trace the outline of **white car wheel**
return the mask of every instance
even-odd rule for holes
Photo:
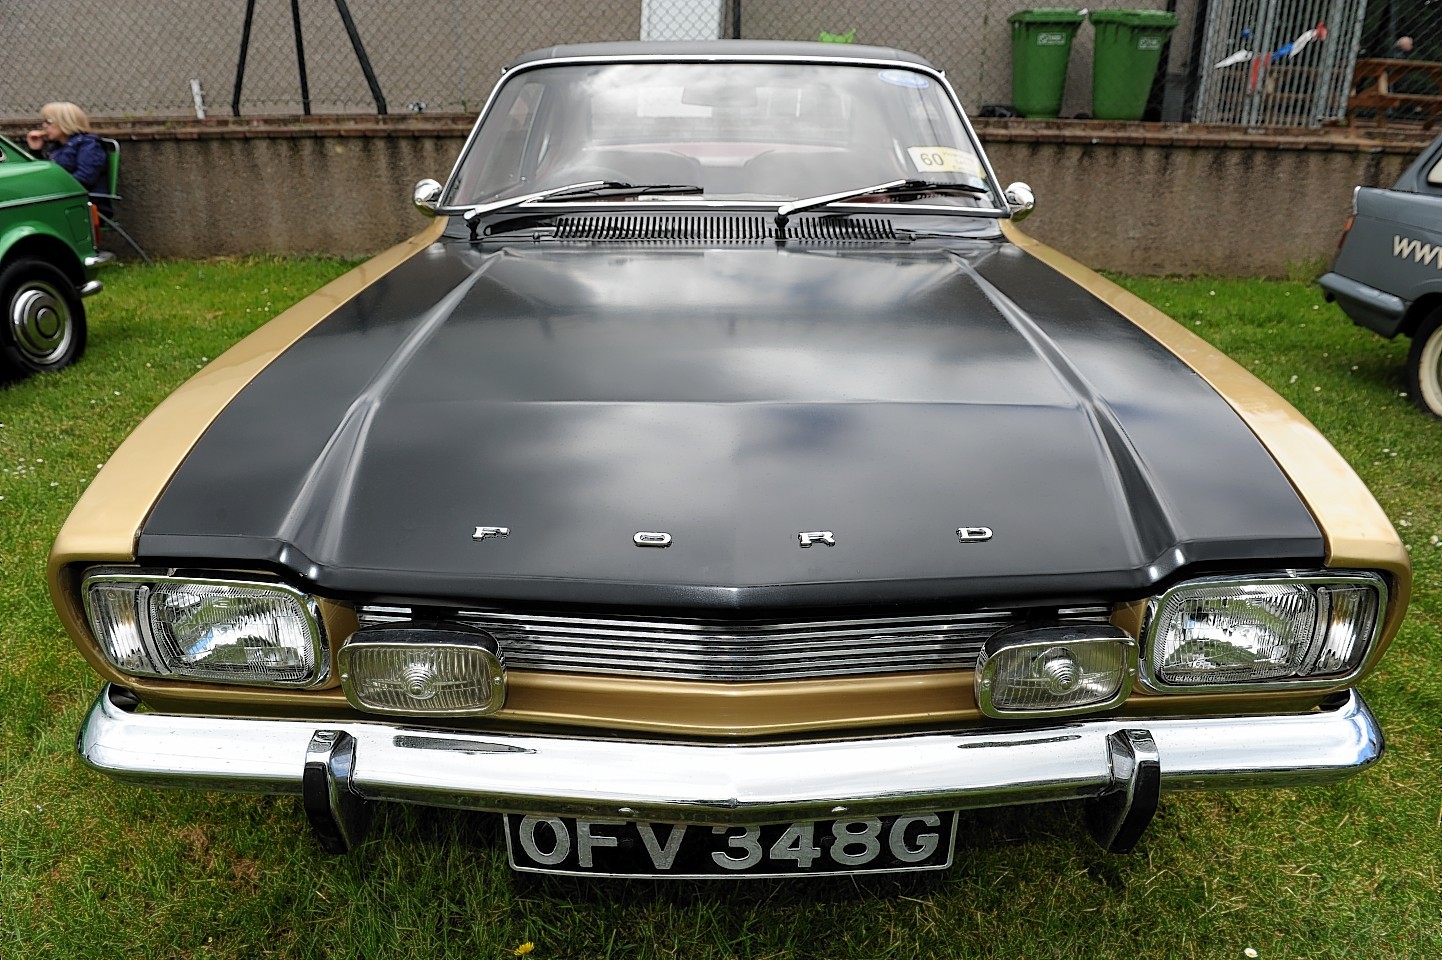
[[[1435,417],[1442,418],[1442,311],[1437,311],[1426,318],[1414,334],[1408,360],[1408,376],[1414,401],[1420,408]]]

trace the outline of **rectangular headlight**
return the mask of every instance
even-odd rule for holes
[[[985,715],[1000,718],[1061,716],[1106,710],[1122,702],[1130,692],[1135,674],[1136,642],[1121,629],[1108,624],[1082,625],[1030,624],[1003,630],[988,639],[976,663],[974,687],[979,707]]]
[[[1148,687],[1158,692],[1192,692],[1231,689],[1279,689],[1333,685],[1356,677],[1379,630],[1386,603],[1386,586],[1380,577],[1366,572],[1199,579],[1179,584],[1152,601],[1147,614],[1146,651],[1140,675]]]
[[[465,623],[438,621],[414,621],[366,627],[356,631],[337,652],[343,690],[352,706],[368,712],[414,716],[483,716],[496,712],[505,704],[506,674],[501,648],[493,636]]]
[[[102,569],[88,572],[82,586],[87,619],[105,657],[117,670],[131,675],[182,678],[234,684],[306,687],[325,679],[328,667],[324,631],[315,599],[285,584],[240,580],[180,577],[142,571]]]

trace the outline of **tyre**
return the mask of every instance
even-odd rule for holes
[[[1437,310],[1424,319],[1413,335],[1407,363],[1409,391],[1418,407],[1435,417],[1442,418],[1442,310]]]
[[[61,369],[78,359],[84,351],[87,333],[84,308],[72,282],[59,268],[38,259],[20,259],[0,272],[0,305],[4,308],[3,325],[0,329],[0,373],[14,377]]]

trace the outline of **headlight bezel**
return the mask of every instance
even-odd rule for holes
[[[1140,658],[1137,680],[1139,688],[1149,693],[1166,695],[1253,692],[1278,692],[1344,688],[1350,685],[1367,669],[1383,633],[1388,610],[1389,590],[1386,578],[1375,572],[1363,570],[1322,570],[1318,571],[1284,571],[1247,575],[1221,575],[1192,578],[1176,583],[1147,601],[1140,632]],[[1354,666],[1343,672],[1317,676],[1295,675],[1275,679],[1239,680],[1210,683],[1173,683],[1161,676],[1159,665],[1162,658],[1159,634],[1166,625],[1160,614],[1180,595],[1228,587],[1244,587],[1298,585],[1310,588],[1315,596],[1318,590],[1329,586],[1370,587],[1375,591],[1376,603],[1370,631],[1360,631]],[[1304,664],[1315,659],[1326,642],[1326,617],[1319,614],[1313,627],[1308,653],[1299,660]]]
[[[236,572],[215,573],[174,569],[98,566],[85,570],[80,579],[80,596],[86,624],[100,658],[122,676],[155,680],[211,684],[252,689],[293,690],[315,689],[331,679],[330,645],[319,599],[307,592],[282,581]],[[186,586],[230,588],[242,593],[268,594],[294,605],[307,643],[296,647],[310,671],[304,676],[293,679],[217,675],[214,669],[189,671],[169,661],[162,650],[163,641],[155,636],[155,625],[149,610],[154,589],[160,586]],[[147,666],[143,668],[119,660],[109,639],[99,630],[91,588],[97,584],[135,587],[136,623],[138,638]]]

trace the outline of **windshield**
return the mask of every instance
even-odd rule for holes
[[[519,71],[504,82],[458,167],[442,204],[449,207],[473,206],[587,181],[699,186],[707,199],[790,200],[840,192],[900,179],[920,179],[941,184],[986,185],[984,167],[947,92],[928,74],[906,69],[846,64],[742,63],[560,65]],[[927,205],[976,207],[975,196],[926,196]]]

